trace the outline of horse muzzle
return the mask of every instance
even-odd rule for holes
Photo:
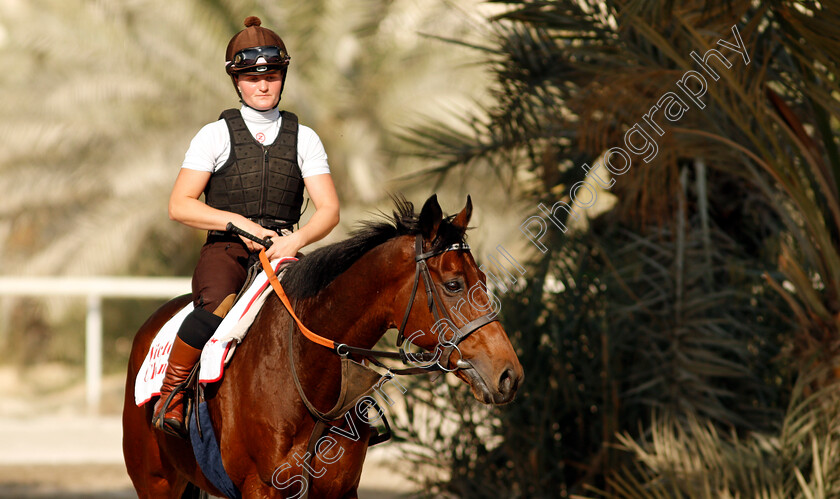
[[[514,399],[516,392],[524,377],[521,367],[517,370],[515,365],[505,365],[497,375],[495,370],[485,368],[482,362],[475,359],[459,359],[456,363],[457,370],[456,375],[469,384],[476,399],[486,404],[502,405],[510,402]]]

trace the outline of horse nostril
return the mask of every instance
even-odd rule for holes
[[[503,372],[499,380],[498,389],[500,393],[504,394],[508,394],[515,389],[515,384],[514,373],[511,368],[506,368]]]

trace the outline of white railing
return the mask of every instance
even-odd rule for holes
[[[37,296],[47,297],[58,296],[84,296],[87,302],[85,348],[86,401],[89,411],[94,413],[98,411],[101,398],[102,382],[102,298],[170,298],[191,292],[191,279],[186,277],[170,278],[142,277],[0,277],[0,295]]]

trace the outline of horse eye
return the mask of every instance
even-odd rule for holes
[[[461,290],[462,288],[460,281],[456,280],[452,280],[445,283],[444,282],[444,286],[448,291],[453,292],[457,292]]]

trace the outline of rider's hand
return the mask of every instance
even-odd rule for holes
[[[278,234],[274,231],[267,229],[252,221],[248,220],[248,224],[243,224],[242,229],[256,236],[261,239],[265,239],[266,237],[273,238],[278,237]],[[257,252],[265,247],[262,245],[239,235],[240,238],[251,252]]]
[[[286,236],[278,236],[272,237],[273,244],[266,252],[267,257],[271,260],[278,259],[284,257],[295,257],[302,246],[299,241],[299,237],[297,233],[293,233]]]

